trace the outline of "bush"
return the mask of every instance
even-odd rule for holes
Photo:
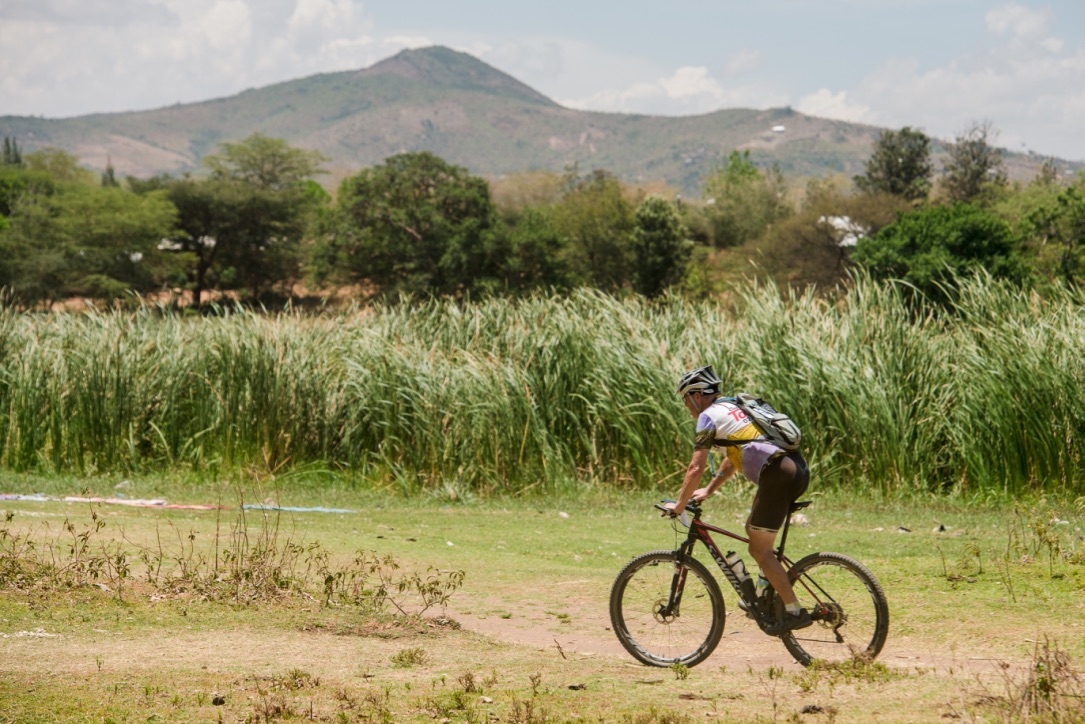
[[[981,270],[996,278],[1021,283],[1028,279],[1028,270],[1019,253],[1019,242],[1009,224],[991,213],[968,204],[930,206],[902,216],[873,236],[860,240],[852,258],[877,278],[903,280],[930,299],[945,300],[952,289],[955,279]]]

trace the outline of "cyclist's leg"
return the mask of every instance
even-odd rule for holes
[[[773,552],[773,546],[777,530],[770,531],[752,528],[747,522],[747,532],[750,540],[749,551],[759,565],[761,573],[771,584],[785,605],[798,602],[794,593],[786,572]]]
[[[761,472],[758,489],[746,525],[746,529],[750,540],[749,551],[758,563],[762,573],[769,581],[785,605],[796,603],[797,599],[786,574],[772,548],[778,531],[789,513],[791,503],[804,493],[809,483],[809,474],[804,460],[798,453],[779,457],[767,464]]]

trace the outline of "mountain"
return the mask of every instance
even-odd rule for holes
[[[576,163],[582,170],[603,168],[630,182],[663,181],[688,193],[734,149],[747,150],[759,165],[778,164],[787,175],[860,174],[880,128],[807,116],[787,108],[766,110],[732,109],[696,116],[673,117],[581,111],[565,108],[512,77],[467,54],[440,47],[404,51],[363,70],[321,74],[243,92],[231,97],[146,111],[89,115],[65,119],[0,116],[0,135],[16,138],[25,153],[47,145],[67,150],[97,170],[111,163],[118,173],[143,177],[192,170],[222,142],[236,141],[258,132],[327,154],[333,175],[339,177],[403,151],[427,150],[479,174],[492,176],[530,170],[560,171]],[[1006,153],[1012,176],[1029,177],[1037,171],[1043,158]]]

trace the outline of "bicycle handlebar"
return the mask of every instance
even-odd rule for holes
[[[662,512],[672,518],[678,517],[672,509],[667,508],[664,504],[669,503],[675,503],[676,501],[668,499],[664,499],[659,503],[655,504],[654,507]],[[700,516],[701,512],[700,504],[691,500],[685,505],[685,510],[689,511],[695,518]]]

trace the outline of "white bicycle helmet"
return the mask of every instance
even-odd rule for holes
[[[710,365],[688,371],[679,381],[677,392],[681,397],[693,392],[700,392],[704,394],[717,394],[720,389],[721,381]]]

